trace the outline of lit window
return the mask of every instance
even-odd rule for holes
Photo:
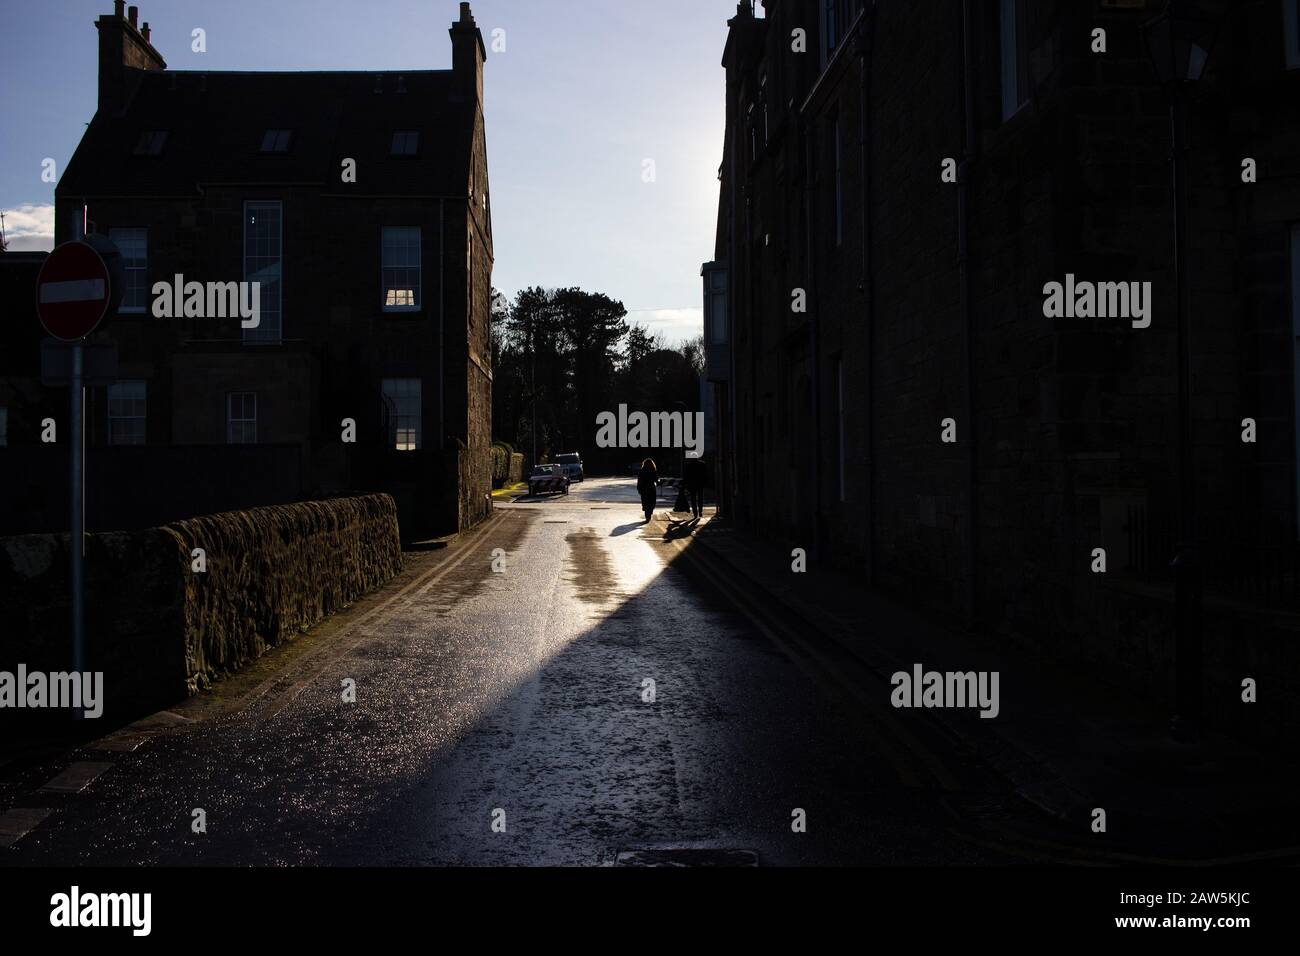
[[[399,131],[394,133],[391,152],[393,156],[414,156],[418,154],[419,136],[419,131]]]
[[[385,379],[382,384],[384,411],[389,447],[399,452],[412,452],[422,449],[422,381],[418,379]]]
[[[421,232],[419,227],[384,227],[382,231],[381,243],[382,247],[381,278],[384,312],[417,311],[421,304]]]
[[[142,313],[146,311],[148,291],[147,274],[147,229],[121,228],[109,230],[109,238],[117,247],[121,256],[124,284],[120,308],[122,313]]]
[[[149,130],[141,133],[134,150],[134,154],[138,156],[159,156],[163,150],[168,136],[166,131]]]
[[[109,386],[107,391],[108,403],[108,440],[110,445],[144,445],[146,436],[146,383],[142,381],[122,381]]]
[[[1010,119],[1026,102],[1022,52],[1023,37],[1020,0],[1000,0],[999,26],[1000,48],[1000,79],[1003,122]]]
[[[260,283],[259,327],[242,329],[244,344],[279,344],[282,340],[282,212],[280,201],[248,201],[244,207],[244,281]]]
[[[260,152],[269,154],[288,153],[291,137],[291,131],[283,129],[269,129],[265,131],[261,145]]]
[[[242,393],[228,393],[227,398],[227,432],[229,444],[257,444],[257,393],[248,392]]]

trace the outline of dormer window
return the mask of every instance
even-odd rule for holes
[[[392,141],[391,156],[417,156],[419,146],[419,131],[402,130],[394,133]]]
[[[291,131],[284,129],[269,129],[265,131],[260,150],[264,154],[283,154],[288,152],[291,138]]]
[[[159,156],[163,150],[168,135],[166,131],[148,130],[142,132],[134,149],[134,155],[141,156]]]

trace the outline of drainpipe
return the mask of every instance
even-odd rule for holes
[[[439,429],[439,451],[446,451],[445,409],[445,340],[444,336],[445,320],[445,281],[446,275],[445,252],[445,199],[439,199],[439,315],[438,338],[439,366],[438,389]]]
[[[962,31],[963,65],[962,83],[964,128],[962,157],[958,180],[958,262],[961,310],[965,327],[965,356],[967,420],[965,426],[968,448],[967,496],[968,506],[968,628],[978,630],[978,573],[979,563],[978,450],[976,368],[976,321],[972,298],[970,180],[978,149],[975,94],[976,84],[974,54],[974,23],[973,0],[962,0]]]
[[[866,334],[866,385],[865,408],[867,464],[866,487],[867,539],[866,544],[866,581],[869,586],[875,584],[874,563],[876,546],[875,497],[874,360],[874,282],[872,271],[871,172],[869,131],[872,114],[870,107],[870,63],[874,39],[876,4],[873,0],[863,26],[864,33],[859,37],[860,97],[860,148],[862,195],[861,210],[862,242],[862,273],[863,317]]]
[[[821,526],[821,443],[819,403],[819,369],[820,363],[818,318],[820,309],[816,293],[816,274],[813,239],[814,231],[814,196],[812,140],[812,124],[810,120],[805,127],[805,224],[807,273],[804,280],[807,285],[808,300],[811,306],[809,316],[809,363],[811,367],[811,399],[813,442],[812,467],[813,477],[812,554],[816,560],[820,560]]]
[[[727,270],[728,298],[727,302],[729,379],[727,385],[730,445],[725,464],[728,473],[723,480],[730,482],[726,493],[728,516],[734,522],[739,516],[738,498],[739,494],[739,448],[737,440],[737,422],[739,415],[737,400],[737,367],[736,354],[738,346],[736,313],[737,305],[737,255],[736,224],[738,217],[736,199],[737,187],[735,111],[731,112],[731,139],[728,159],[729,171],[728,259]]]

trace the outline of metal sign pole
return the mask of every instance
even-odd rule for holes
[[[70,409],[71,450],[70,501],[71,526],[70,539],[71,566],[70,570],[73,644],[72,651],[72,669],[74,673],[84,672],[84,609],[83,605],[84,491],[84,438],[83,339],[73,343],[71,354]]]
[[[70,568],[72,631],[72,669],[74,674],[84,672],[84,530],[84,337],[75,341],[71,349],[70,390],[71,469],[70,480]],[[85,206],[74,211],[73,239],[82,240],[85,234]],[[74,712],[78,718],[85,716],[80,709]]]

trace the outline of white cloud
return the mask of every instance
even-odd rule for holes
[[[670,346],[675,346],[703,334],[703,308],[689,308],[687,309],[661,309],[636,312],[629,315],[629,321],[646,326],[653,333],[662,333]]]
[[[54,204],[25,204],[15,208],[4,210],[4,229],[9,251],[48,251],[54,248]]]

